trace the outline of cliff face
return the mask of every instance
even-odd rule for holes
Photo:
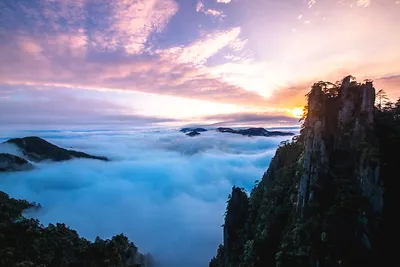
[[[244,239],[242,233],[241,235],[242,230],[245,226],[248,214],[248,198],[246,194],[241,189],[237,187],[233,187],[231,197],[229,198],[228,203],[225,221],[223,228],[224,246],[226,250],[229,260],[234,261],[238,260],[238,255],[241,255],[243,252],[243,247]]]
[[[336,94],[327,94],[327,88],[320,84],[314,85],[308,97],[308,115],[304,123],[304,137],[303,162],[302,166],[303,172],[301,177],[298,198],[298,209],[303,216],[314,196],[316,187],[325,185],[338,176],[351,177],[360,187],[364,196],[368,197],[375,211],[379,213],[382,209],[382,201],[383,191],[379,177],[379,159],[372,157],[375,142],[373,122],[374,114],[375,90],[371,82],[359,85],[348,76],[343,81]]]
[[[243,241],[235,246],[244,248],[235,255],[226,248],[233,244],[225,240],[218,250],[218,254],[210,263],[211,267],[223,267],[305,266],[309,267],[334,266],[364,266],[372,264],[381,264],[385,259],[385,244],[384,239],[389,230],[385,229],[389,204],[386,185],[391,182],[395,162],[385,151],[393,150],[391,146],[398,147],[400,142],[391,141],[387,142],[387,136],[400,135],[399,121],[391,108],[387,113],[374,107],[375,91],[372,82],[357,83],[353,77],[349,76],[337,83],[321,82],[315,83],[307,96],[308,102],[301,133],[290,142],[282,143],[271,162],[268,170],[261,181],[255,186],[250,195],[245,225],[240,229],[236,229]],[[226,221],[233,220],[227,216],[232,215],[228,202]],[[381,131],[383,121],[381,117],[385,117],[385,131]]]

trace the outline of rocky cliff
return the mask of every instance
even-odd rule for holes
[[[382,183],[379,177],[379,160],[372,155],[376,146],[373,121],[374,115],[375,90],[371,81],[364,84],[357,84],[349,75],[343,81],[339,88],[335,88],[333,92],[338,91],[332,94],[329,90],[335,85],[324,83],[316,83],[308,96],[308,108],[303,130],[304,140],[304,145],[302,157],[302,173],[299,190],[297,207],[301,213],[305,212],[308,206],[313,200],[317,188],[323,187],[328,184],[334,179],[346,178],[358,184],[364,196],[369,198],[373,208],[377,212],[382,211],[382,202],[383,192]]]
[[[300,135],[287,142],[282,142],[261,181],[255,185],[248,199],[241,198],[241,203],[234,206],[248,206],[248,212],[231,208],[233,195],[241,195],[234,187],[226,212],[224,230],[224,244],[218,248],[217,255],[210,261],[210,267],[224,267],[305,266],[309,267],[334,266],[371,266],[381,265],[388,260],[389,239],[392,228],[389,223],[389,215],[393,208],[391,184],[396,175],[396,166],[400,161],[400,157],[392,153],[400,148],[400,101],[395,105],[389,104],[385,110],[374,108],[375,92],[372,82],[357,83],[351,75],[336,83],[322,82],[315,83],[307,95],[307,105]],[[241,228],[228,223],[236,217],[246,219]],[[233,241],[227,240],[226,235],[231,232],[239,236]],[[234,251],[228,248],[233,246],[238,249]]]

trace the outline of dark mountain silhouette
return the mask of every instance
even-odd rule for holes
[[[184,133],[196,131],[197,132],[204,132],[208,131],[207,129],[203,128],[183,128],[179,131]]]
[[[201,134],[197,131],[192,131],[186,134],[187,135],[191,137],[193,137]]]
[[[69,150],[62,148],[50,143],[43,139],[39,137],[31,136],[32,137],[17,138],[8,140],[4,143],[12,144],[16,145],[23,153],[25,157],[32,161],[39,162],[44,160],[61,161],[69,160],[75,158],[83,158],[99,160],[108,161],[108,158],[100,156],[95,156],[84,153],[79,151]]]
[[[295,134],[293,133],[287,132],[273,131],[269,131],[263,128],[256,128],[240,129],[236,130],[231,128],[220,127],[215,130],[224,133],[230,133],[243,135],[250,136],[267,136],[265,137],[274,136],[290,136]]]
[[[5,171],[17,171],[30,170],[34,168],[34,165],[22,158],[8,153],[0,153],[0,172]]]

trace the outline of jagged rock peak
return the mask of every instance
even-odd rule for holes
[[[377,176],[379,164],[361,156],[358,149],[364,143],[373,144],[373,131],[375,90],[371,81],[362,84],[355,81],[354,77],[346,76],[341,83],[336,84],[321,82],[314,84],[311,91],[308,95],[308,105],[307,114],[303,126],[304,143],[302,169],[302,174],[300,182],[298,200],[298,209],[303,214],[309,204],[313,200],[315,191],[313,188],[329,183],[337,173],[346,173],[358,181],[366,195],[370,196],[368,192],[374,192],[379,195],[374,198],[382,199],[382,193],[379,186],[370,182],[380,180]],[[375,204],[377,211],[380,207],[377,200]],[[378,187],[374,189],[370,187]]]
[[[232,192],[229,198],[226,213],[224,228],[224,247],[226,251],[228,257],[235,257],[241,254],[243,250],[243,236],[240,235],[241,231],[244,227],[248,216],[248,208],[249,202],[248,197],[244,190],[238,187],[232,187]]]

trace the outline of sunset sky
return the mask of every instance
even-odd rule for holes
[[[360,81],[366,78],[373,78],[376,89],[385,89],[391,98],[396,99],[400,94],[400,0],[96,0],[1,0],[0,6],[0,125],[78,125],[98,124],[139,125],[151,123],[175,124],[188,123],[199,123],[279,125],[293,125],[298,122],[296,117],[304,104],[304,96],[314,81],[325,80],[336,81],[351,73]]]

